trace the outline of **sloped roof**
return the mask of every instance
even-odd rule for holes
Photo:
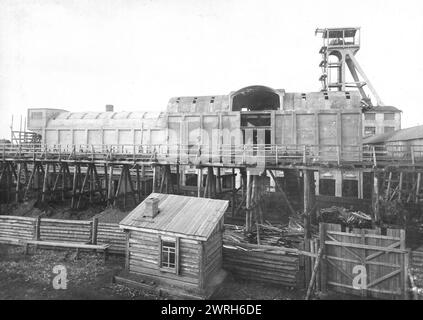
[[[374,135],[369,137],[363,138],[363,144],[377,144],[384,143],[396,132],[394,131],[392,132],[385,133]]]
[[[151,232],[165,232],[177,235],[183,235],[204,241],[207,240],[217,224],[223,216],[229,204],[228,200],[221,200],[183,196],[168,194],[152,193],[149,197],[159,198],[159,212],[157,216],[152,219],[147,219],[143,218],[146,205],[144,201],[125,217],[120,223],[120,227],[124,229],[132,229]]]
[[[393,132],[381,134],[366,138],[363,139],[363,144],[374,144],[390,142],[399,141],[405,141],[410,140],[423,139],[423,125],[419,125],[421,126],[417,126],[399,130]]]
[[[401,110],[393,106],[375,106],[373,107],[367,111],[365,112],[402,112]]]

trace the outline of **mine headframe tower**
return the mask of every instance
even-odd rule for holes
[[[322,75],[319,80],[322,82],[322,91],[347,91],[351,88],[357,88],[362,96],[362,100],[363,108],[373,107],[371,100],[364,89],[366,86],[376,101],[377,106],[382,106],[384,105],[376,91],[355,57],[356,54],[360,48],[360,28],[316,28],[315,35],[322,34],[323,44],[319,52],[322,56],[322,60],[319,65],[322,69]],[[353,81],[347,82],[346,73],[347,67],[352,77]]]

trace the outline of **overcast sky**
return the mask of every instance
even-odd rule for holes
[[[393,105],[403,110],[403,128],[423,123],[421,96],[423,89],[423,0],[359,1],[322,0],[266,1],[227,0],[223,1],[177,0],[132,0],[0,0],[0,137],[10,137],[9,126],[12,113],[18,118],[30,107],[64,108],[70,111],[103,111],[106,104],[114,104],[115,111],[148,110],[164,110],[171,96],[225,94],[245,86],[257,84],[298,92],[320,91],[319,50],[322,40],[314,35],[315,27],[361,26],[362,46],[356,57],[386,105]]]

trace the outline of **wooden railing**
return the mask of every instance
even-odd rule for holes
[[[92,160],[115,161],[154,162],[179,163],[183,164],[216,163],[236,165],[258,165],[269,166],[290,163],[306,165],[325,163],[341,164],[346,163],[362,163],[375,166],[389,163],[412,164],[423,164],[423,145],[407,146],[386,146],[310,145],[180,145],[157,144],[153,145],[120,144],[110,145],[61,145],[27,144],[14,145],[10,144],[0,144],[0,156],[3,160],[12,159],[27,159],[40,160],[44,159],[67,160]]]

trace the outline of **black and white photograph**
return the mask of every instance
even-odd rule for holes
[[[423,86],[423,2],[418,0],[322,1],[233,0],[0,0],[0,300],[140,300],[156,302],[157,315],[192,317],[223,315],[266,315],[266,299],[282,307],[291,300],[423,300],[423,114],[421,109]]]

